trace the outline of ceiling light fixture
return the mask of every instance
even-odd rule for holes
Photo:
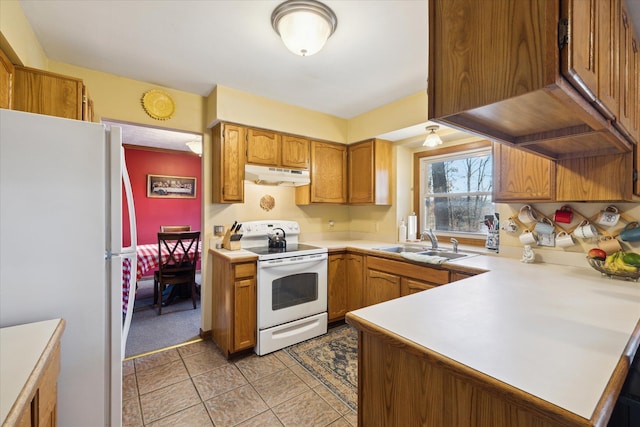
[[[438,145],[441,145],[443,142],[439,136],[434,132],[439,129],[439,125],[433,125],[431,126],[427,126],[426,129],[428,132],[428,134],[423,144],[423,146],[432,147],[434,147]]]
[[[288,0],[276,7],[271,15],[271,22],[274,29],[281,37],[286,47],[292,52],[301,56],[310,56],[320,51],[337,26],[337,18],[335,14],[329,7],[315,0]]]
[[[199,141],[189,141],[185,143],[189,149],[196,154],[200,156],[202,155],[202,143]]]

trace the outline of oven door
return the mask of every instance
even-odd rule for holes
[[[258,328],[263,329],[327,311],[327,253],[321,254],[299,256],[263,261],[259,261],[257,277],[258,281]]]

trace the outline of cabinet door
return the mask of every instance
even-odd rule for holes
[[[253,347],[256,342],[257,307],[256,302],[256,278],[249,278],[242,280],[236,281],[234,288],[234,321],[233,325],[234,335],[234,340],[233,351],[235,352],[244,349]]]
[[[13,65],[2,49],[0,49],[0,108],[8,109],[12,109],[13,105],[14,67]]]
[[[451,282],[453,282],[464,279],[470,277],[474,276],[474,274],[452,271],[451,274]]]
[[[280,163],[280,135],[275,132],[249,128],[247,131],[247,145],[246,154],[248,163],[272,166],[278,166]]]
[[[290,135],[282,135],[281,154],[281,165],[288,168],[305,169],[309,169],[310,141],[307,139]]]
[[[347,311],[347,289],[348,285],[346,279],[346,260],[344,254],[338,254],[328,256],[328,320],[331,321],[342,319]]]
[[[229,124],[218,124],[212,129],[213,148],[213,203],[238,203],[243,202],[244,196],[244,165],[245,129],[240,126]]]
[[[349,179],[348,200],[350,204],[369,204],[374,203],[375,182],[374,169],[374,140],[359,143],[348,147],[348,163]]]
[[[633,152],[625,154],[591,157],[576,159],[558,160],[557,165],[557,182],[556,195],[557,201],[632,201]],[[597,177],[597,179],[584,179],[587,177]]]
[[[620,72],[621,84],[620,91],[621,97],[620,112],[618,124],[621,131],[630,137],[634,141],[638,142],[638,124],[639,104],[638,86],[640,77],[638,52],[638,40],[634,33],[633,24],[626,5],[624,1],[621,2],[620,31]]]
[[[82,101],[83,89],[82,80],[34,69],[19,67],[15,66],[14,109],[29,112],[79,120],[83,120],[83,105]]]
[[[409,295],[436,287],[436,285],[425,282],[420,281],[413,279],[405,278],[401,278],[401,296]]]
[[[493,155],[494,159],[494,189],[493,202],[513,202],[517,201],[536,202],[547,202],[555,200],[555,163],[551,160],[501,144],[494,143]]]
[[[598,100],[595,102],[599,105],[599,109],[610,119],[618,117],[619,113],[620,86],[619,77],[619,15],[620,0],[597,0],[597,24],[598,28],[597,47]]]
[[[345,203],[347,190],[347,166],[346,161],[347,153],[347,149],[345,145],[312,141],[311,156],[312,165],[311,170],[310,199],[311,203]]]
[[[597,18],[598,6],[596,1],[572,0],[562,0],[562,14],[568,21],[568,45],[561,52],[561,71],[566,79],[592,103],[597,99],[598,80],[597,67]]]
[[[346,278],[348,283],[347,290],[347,311],[352,311],[363,307],[364,271],[363,266],[364,264],[362,255],[352,254],[346,254]]]
[[[367,269],[366,285],[364,291],[364,306],[372,305],[400,297],[400,277],[396,275],[370,269]]]

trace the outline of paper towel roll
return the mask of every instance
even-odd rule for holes
[[[417,232],[417,218],[415,212],[413,212],[408,216],[407,229],[407,240],[416,240]]]

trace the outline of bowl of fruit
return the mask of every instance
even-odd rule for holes
[[[632,252],[619,251],[608,255],[601,249],[595,248],[588,251],[587,259],[590,266],[601,273],[602,275],[617,279],[637,281],[640,279],[640,254]]]

